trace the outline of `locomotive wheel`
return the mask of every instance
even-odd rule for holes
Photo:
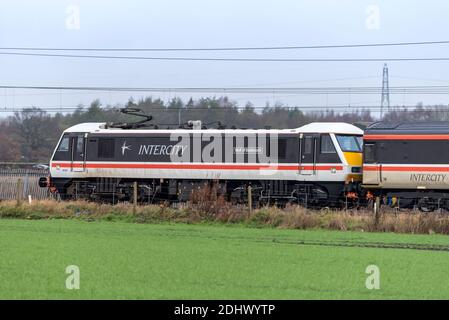
[[[419,199],[417,205],[418,209],[422,212],[428,213],[432,212],[436,210],[436,205],[435,207],[434,201],[431,200],[433,199],[425,198],[421,198],[423,199]]]

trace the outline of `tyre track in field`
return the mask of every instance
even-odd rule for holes
[[[248,241],[260,243],[275,244],[285,244],[296,245],[315,246],[338,247],[372,248],[375,249],[403,249],[425,251],[430,251],[449,252],[449,245],[426,244],[412,243],[402,243],[372,242],[345,240],[317,240],[295,239],[285,239],[273,237],[254,237],[213,235],[184,233],[180,233],[160,233],[160,235],[165,236],[187,237],[196,238],[201,238],[213,240],[225,240]]]
[[[142,232],[138,237],[159,236],[168,238],[172,237],[217,240],[249,241],[256,243],[287,245],[322,246],[327,247],[346,247],[361,248],[384,249],[403,249],[424,251],[449,252],[449,245],[410,243],[384,242],[377,242],[353,240],[326,240],[298,239],[282,236],[236,236],[215,234],[198,229],[194,229],[181,231],[174,228],[168,228],[164,231],[158,230],[159,231]],[[42,229],[18,227],[16,226],[8,226],[4,229],[37,233],[44,231]],[[73,234],[80,234],[80,230],[64,230],[48,228],[47,232],[58,234],[68,233]],[[117,230],[109,230],[103,234],[117,235]],[[122,236],[135,236],[135,233],[121,232]],[[90,234],[86,229],[81,233]],[[101,236],[97,234],[94,236]]]
[[[320,241],[306,240],[296,240],[298,241],[284,242],[285,243],[303,245],[327,246],[340,247],[353,247],[366,248],[389,249],[407,249],[411,250],[434,251],[442,251],[449,252],[449,246],[443,245],[414,244],[412,243],[393,243],[371,242],[349,242],[351,241],[343,242]]]

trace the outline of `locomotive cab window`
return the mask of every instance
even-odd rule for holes
[[[361,138],[360,136],[348,135],[336,135],[337,140],[343,152],[362,152],[362,145]]]
[[[75,161],[82,161],[84,160],[85,152],[85,141],[84,134],[79,134],[77,135],[72,137],[72,143],[73,147],[72,154],[72,160]]]
[[[360,148],[360,150],[363,150],[363,136],[357,136],[355,137],[358,144]]]
[[[62,139],[57,149],[57,152],[68,152],[69,150],[69,141],[70,141],[68,136],[66,134]]]
[[[62,138],[56,150],[54,155],[53,160],[66,161],[70,161],[71,159],[70,146],[70,140],[69,136],[65,134]]]

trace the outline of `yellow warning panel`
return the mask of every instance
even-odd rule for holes
[[[358,152],[344,152],[344,155],[346,160],[350,166],[362,166],[362,153]]]

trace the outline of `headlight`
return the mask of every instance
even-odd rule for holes
[[[351,170],[352,173],[360,173],[362,172],[362,168],[360,167],[352,167]]]

